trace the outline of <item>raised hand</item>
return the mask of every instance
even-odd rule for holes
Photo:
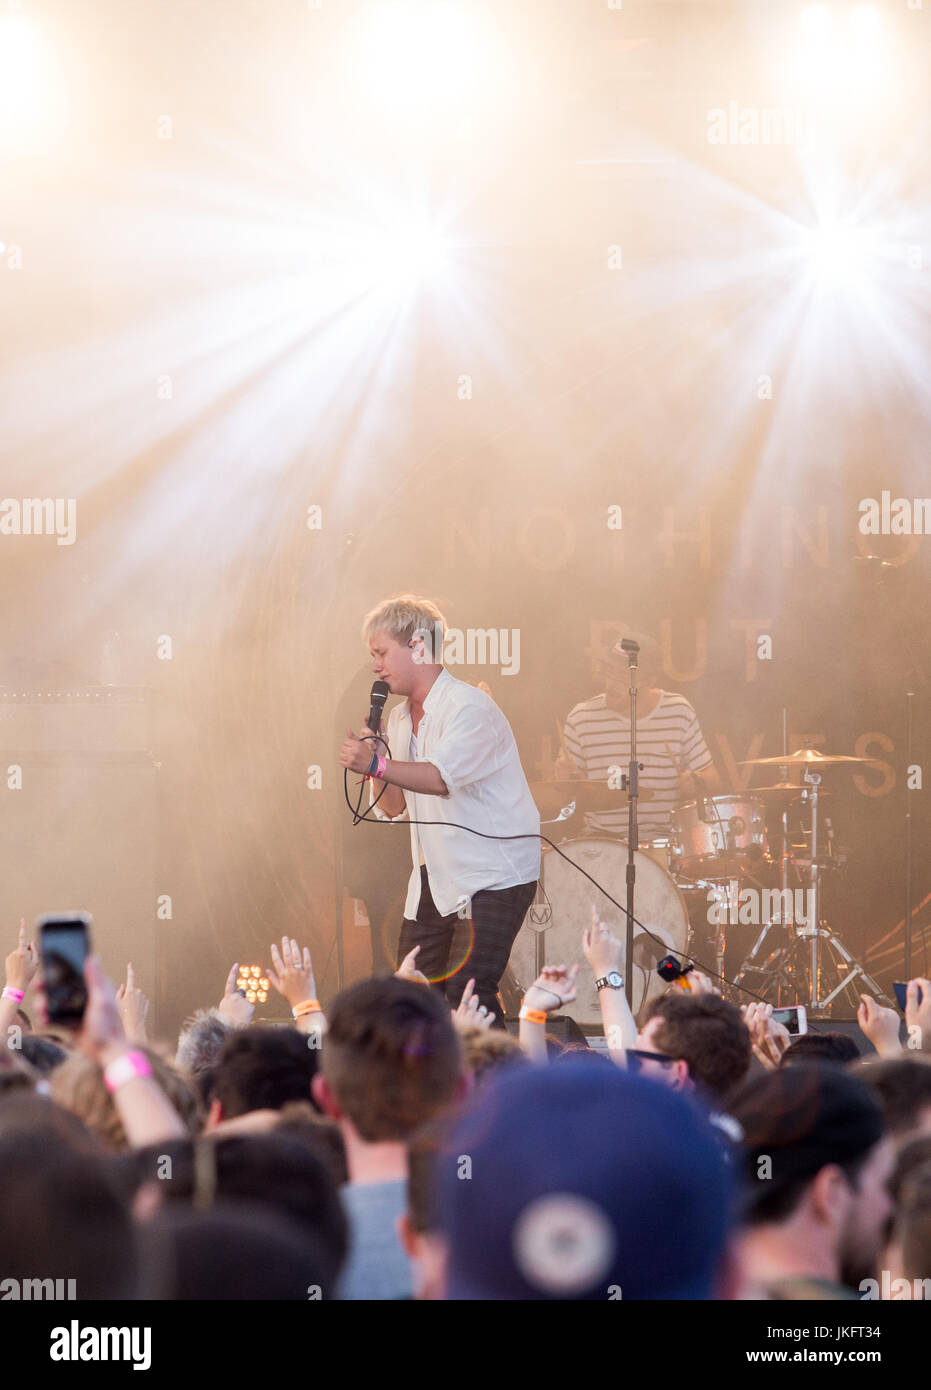
[[[563,964],[545,966],[524,997],[524,1003],[527,1008],[548,1013],[555,1011],[577,998],[576,979],[580,966],[575,964],[568,968]]]
[[[871,996],[861,992],[861,1001],[857,1013],[857,1021],[863,1033],[882,1057],[897,1057],[902,1053],[899,1041],[900,1019],[898,1013],[894,1010],[881,1005]]]
[[[5,961],[6,975],[5,983],[8,987],[26,992],[30,985],[39,967],[39,955],[34,943],[27,943],[25,919],[21,918],[19,927],[18,944],[7,956]]]
[[[776,1069],[791,1041],[791,1036],[786,1028],[772,1017],[774,1006],[760,1001],[756,1001],[741,1008],[750,1036],[753,1053],[766,1069]]]
[[[251,1021],[255,1011],[255,1005],[247,1000],[243,991],[235,987],[239,972],[239,963],[234,963],[227,978],[223,996],[217,1008],[217,1012],[221,1019],[231,1027],[246,1027]]]
[[[127,978],[125,983],[121,983],[116,992],[117,1007],[127,1041],[143,1046],[148,1042],[146,1025],[149,1003],[147,996],[136,986],[133,967],[131,961],[127,966]]]
[[[452,1011],[453,1024],[457,1031],[464,1032],[473,1029],[489,1029],[496,1017],[495,1013],[488,1010],[486,1006],[480,1004],[478,998],[474,993],[475,979],[470,979],[467,983],[458,1007]]]
[[[597,979],[613,972],[620,972],[623,959],[624,945],[608,926],[600,921],[593,905],[592,910],[592,925],[583,932],[582,946],[583,954]]]
[[[309,948],[300,949],[296,940],[282,936],[280,953],[276,943],[271,945],[272,968],[268,972],[270,982],[277,991],[282,994],[293,1009],[299,1004],[316,998],[316,987]]]
[[[408,979],[429,985],[429,980],[416,966],[416,958],[420,950],[420,945],[416,945],[404,958],[395,973],[396,978]]]

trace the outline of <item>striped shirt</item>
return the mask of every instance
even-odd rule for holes
[[[678,785],[680,771],[700,772],[713,764],[694,709],[683,695],[663,691],[655,709],[637,720],[637,759],[644,765],[639,788],[653,792],[651,799],[638,802],[639,842],[643,844],[670,834],[672,812],[680,800]],[[627,772],[630,755],[630,721],[607,706],[606,696],[601,694],[572,708],[564,727],[565,750],[589,780],[607,781],[612,768]],[[605,831],[626,836],[628,820],[626,803],[622,810],[586,815],[586,826],[592,831]]]

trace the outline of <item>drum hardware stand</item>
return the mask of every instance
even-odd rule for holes
[[[881,1003],[891,1006],[891,1002],[872,978],[821,916],[821,865],[819,857],[819,791],[822,775],[806,767],[804,779],[810,786],[811,827],[809,883],[810,909],[805,923],[787,923],[791,939],[789,947],[776,951],[765,964],[763,973],[771,975],[787,967],[796,982],[806,969],[803,958],[807,952],[808,994],[806,1006],[810,1015],[826,1015],[835,1000],[859,979]],[[822,967],[829,962],[840,981],[829,994],[822,995]],[[827,962],[822,962],[821,949],[822,941],[827,953]]]
[[[791,939],[793,935],[791,916],[788,922],[782,923],[783,907],[787,900],[786,895],[789,891],[789,868],[791,860],[788,826],[788,804],[784,803],[781,814],[782,845],[780,859],[780,873],[779,877],[780,897],[777,920],[770,920],[764,924],[763,928],[737,973],[734,983],[739,984],[746,972],[758,969],[764,976],[777,971],[778,965],[769,965],[784,954],[783,948],[777,948],[760,967],[756,963],[758,954],[770,932],[784,925]],[[783,756],[788,756],[787,708],[783,707],[782,720]],[[781,764],[779,768],[781,782],[789,782],[789,764]],[[800,788],[800,795],[807,800],[807,790]]]

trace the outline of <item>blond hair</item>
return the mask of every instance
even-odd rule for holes
[[[363,640],[368,642],[376,632],[382,631],[402,644],[409,643],[415,635],[424,637],[426,654],[436,663],[441,663],[446,624],[444,616],[433,602],[425,598],[411,594],[402,594],[383,601],[368,613],[364,619],[362,632]]]

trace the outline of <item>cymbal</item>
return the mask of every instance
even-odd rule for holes
[[[548,781],[538,781],[530,784],[531,794],[541,814],[548,818],[555,815],[570,802],[575,801],[577,810],[581,812],[623,811],[628,805],[628,793],[618,788],[610,787],[607,782],[585,779],[563,779]],[[652,799],[654,792],[641,787],[638,802]]]
[[[866,764],[876,760],[866,758],[843,755],[826,755],[815,749],[803,748],[790,754],[744,760],[739,765],[762,766],[828,766],[838,764]]]
[[[781,782],[770,786],[756,787],[747,787],[747,796],[771,797],[773,799],[792,799],[799,798],[809,790],[804,783]],[[833,796],[833,792],[821,791],[819,797]]]

